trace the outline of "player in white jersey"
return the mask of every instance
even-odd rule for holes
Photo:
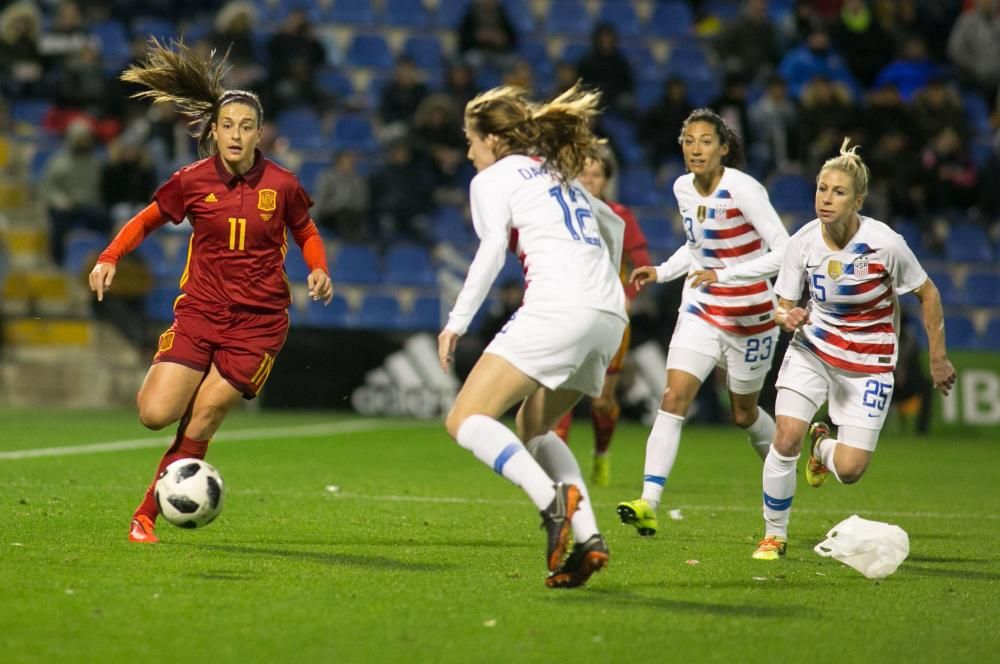
[[[717,366],[726,367],[733,423],[744,429],[754,450],[763,460],[773,439],[774,421],[758,404],[759,395],[775,353],[778,331],[773,319],[774,298],[768,278],[778,273],[788,235],[762,184],[736,168],[743,161],[740,141],[720,116],[708,109],[697,109],[686,119],[679,138],[688,172],[673,184],[687,240],[664,264],[634,269],[631,279],[637,286],[689,276],[689,287],[684,288],[678,320],[670,344],[667,361],[666,388],[646,446],[642,497],[617,505],[621,523],[633,525],[641,536],[654,535],[657,529],[656,511],[668,476],[676,458],[684,419],[703,382]]]
[[[930,370],[935,387],[947,395],[957,376],[947,356],[940,294],[900,235],[881,222],[858,213],[868,192],[869,171],[846,138],[838,156],[827,161],[818,175],[815,202],[817,217],[790,239],[775,288],[779,301],[775,320],[786,330],[795,332],[779,372],[776,408],[777,432],[763,469],[763,503],[765,534],[752,558],[773,561],[785,553],[790,509],[795,490],[797,461],[808,426],[812,445],[806,469],[806,482],[817,488],[830,472],[845,485],[858,481],[869,464],[890,405],[893,386],[893,372],[897,355],[898,295],[912,291],[919,300],[930,349]],[[825,423],[808,424],[815,413],[828,400],[830,417],[839,430],[833,439]],[[809,299],[805,308],[798,304],[804,285],[809,287]]]
[[[478,172],[470,186],[472,218],[480,243],[465,282],[438,342],[442,369],[450,364],[458,337],[464,333],[502,267],[512,235],[525,270],[526,291],[523,304],[485,350],[467,378],[445,422],[449,435],[493,470],[522,488],[539,508],[548,537],[546,558],[550,573],[545,583],[550,587],[577,587],[608,563],[608,546],[599,532],[580,469],[571,451],[550,429],[585,394],[600,395],[606,369],[620,344],[627,320],[624,291],[616,270],[621,258],[624,222],[575,179],[587,159],[597,157],[599,142],[589,130],[601,96],[575,86],[547,104],[530,103],[522,90],[506,87],[486,91],[467,104],[464,130],[470,145],[468,155]],[[497,419],[520,401],[516,434]],[[571,531],[574,545],[567,558]]]

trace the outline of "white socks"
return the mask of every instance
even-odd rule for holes
[[[840,478],[836,470],[834,461],[835,451],[839,440],[829,437],[822,439],[815,449],[816,455],[826,467],[832,475],[840,482]]]
[[[762,481],[763,485],[763,510],[766,527],[765,535],[774,535],[787,538],[787,530],[790,513],[790,509],[796,488],[796,468],[799,455],[788,457],[780,455],[772,446],[764,461]]]
[[[478,459],[498,473],[523,489],[529,496],[539,510],[543,510],[549,506],[555,496],[553,481],[536,461],[513,432],[495,419],[482,415],[472,415],[465,419],[457,433],[456,439],[461,446],[471,451]]]
[[[558,436],[555,432],[551,431],[546,434],[532,438],[525,446],[538,463],[555,481],[577,485],[583,497],[578,510],[574,515],[571,524],[575,542],[582,543],[599,532],[588,491],[583,480],[579,466],[571,450]]]
[[[684,418],[659,409],[647,441],[645,459],[642,498],[648,502],[653,511],[657,509],[666,480],[674,464],[678,450]]]
[[[749,441],[754,450],[760,457],[763,460],[767,457],[770,447],[774,439],[776,428],[774,419],[766,412],[758,406],[757,411],[758,416],[755,422],[748,427],[744,429],[748,435]]]

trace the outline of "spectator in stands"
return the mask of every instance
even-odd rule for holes
[[[890,34],[884,30],[875,17],[867,0],[845,0],[841,8],[832,32],[833,43],[844,58],[851,72],[862,85],[870,86],[879,72],[890,62],[895,52],[894,43]]]
[[[584,84],[599,89],[607,109],[617,111],[627,116],[631,115],[634,109],[634,80],[631,66],[619,47],[618,34],[614,26],[608,23],[600,23],[595,28],[591,37],[591,48],[577,63],[578,72]]]
[[[384,124],[400,123],[408,128],[412,125],[414,114],[418,106],[427,94],[427,86],[421,79],[421,74],[413,59],[404,55],[397,59],[391,78],[383,87],[381,92],[378,112],[381,120]]]
[[[505,63],[508,56],[514,52],[518,39],[514,26],[500,0],[472,0],[467,9],[458,27],[458,43],[459,51],[466,60],[476,68],[486,63],[502,67]]]
[[[30,1],[13,3],[0,13],[0,93],[17,97],[45,97],[42,81],[44,71],[39,46],[39,40],[41,32],[41,15],[37,7]]]
[[[921,159],[924,172],[923,185],[926,191],[928,204],[934,211],[952,208],[964,210],[976,203],[977,170],[966,146],[962,141],[958,132],[953,127],[943,127],[924,148]]]
[[[953,128],[962,138],[967,138],[971,133],[966,120],[961,97],[949,84],[947,78],[941,74],[937,74],[913,95],[911,111],[918,139],[922,144],[930,140],[946,127]]]
[[[803,88],[811,81],[820,76],[844,85],[853,93],[857,85],[842,57],[833,49],[828,32],[820,24],[811,29],[805,41],[798,46],[789,50],[779,63],[778,72],[787,82],[792,98],[799,99],[803,92]]]
[[[367,179],[357,171],[358,154],[350,149],[336,154],[333,166],[319,173],[316,185],[314,215],[318,225],[333,231],[338,239],[350,242],[359,242],[366,238],[366,224],[370,207],[370,193]]]
[[[444,94],[433,94],[423,99],[415,112],[413,136],[419,150],[429,155],[434,164],[439,186],[447,186],[452,184],[465,158],[465,140],[461,130],[461,117],[458,109],[451,98]]]
[[[715,49],[724,73],[728,76],[736,76],[748,81],[765,79],[774,69],[778,61],[779,54],[778,33],[768,14],[768,0],[744,0],[742,14],[726,23],[715,41]]]
[[[502,79],[502,85],[518,87],[528,90],[534,90],[534,72],[530,63],[521,58],[513,58],[509,66],[504,73]]]
[[[957,68],[963,82],[975,88],[987,99],[993,99],[1000,84],[1000,13],[997,6],[997,0],[975,0],[969,8],[961,14],[953,26],[948,39],[947,48],[948,55]]]
[[[223,89],[221,80],[226,60],[202,59],[194,49],[178,45],[169,49],[154,41],[146,59],[122,73],[123,79],[143,86],[142,97],[175,104],[197,124],[200,160],[178,171],[156,191],[153,202],[130,220],[100,255],[88,278],[99,303],[114,281],[119,260],[137,248],[148,235],[169,222],[177,224],[188,218],[194,229],[182,285],[184,296],[174,304],[174,324],[161,336],[158,350],[137,397],[139,419],[148,429],[159,430],[178,423],[176,433],[130,522],[128,540],[137,543],[157,543],[154,526],[159,511],[154,494],[155,478],[174,460],[189,457],[204,459],[210,441],[231,409],[244,399],[253,399],[265,383],[288,334],[289,287],[283,268],[289,234],[295,239],[310,270],[306,283],[312,298],[329,303],[333,295],[322,241],[309,215],[309,198],[294,175],[265,158],[258,149],[264,110],[254,92]]]
[[[151,164],[150,152],[146,146],[148,127],[144,121],[137,121],[108,145],[108,158],[102,167],[100,177],[101,197],[105,208],[109,210],[115,225],[131,218],[146,205],[154,191],[157,181],[157,175]]]
[[[444,92],[450,96],[461,109],[476,95],[477,91],[474,79],[474,74],[470,65],[461,61],[456,61],[449,64],[446,70]]]
[[[209,43],[220,56],[226,54],[231,67],[226,76],[227,84],[242,89],[250,89],[266,79],[265,63],[261,63],[255,48],[253,33],[257,19],[257,12],[252,2],[241,0],[235,0],[222,7],[216,15],[214,23],[214,30],[209,37]]]
[[[899,50],[897,57],[879,72],[874,82],[877,87],[890,82],[897,87],[904,102],[910,102],[916,91],[925,86],[932,77],[940,72],[940,67],[928,57],[926,45],[922,38],[918,36],[909,36],[903,43]]]
[[[886,83],[882,85],[871,88],[866,97],[862,117],[865,134],[869,143],[877,142],[882,135],[892,130],[897,129],[906,132],[915,131],[915,123],[912,109],[904,104],[898,90],[894,84]]]
[[[327,101],[314,83],[315,72],[326,63],[326,50],[322,43],[316,38],[304,9],[292,9],[282,24],[280,30],[268,40],[267,49],[270,62],[268,87],[272,102],[276,107],[276,112],[302,105],[310,105],[318,112],[322,112]]]
[[[739,75],[730,75],[725,79],[721,95],[708,105],[739,135],[744,146],[753,140],[750,131],[747,100],[747,82]]]
[[[678,76],[670,76],[663,85],[663,94],[659,101],[642,115],[638,128],[638,136],[647,149],[647,153],[653,168],[658,168],[668,160],[676,156],[676,136],[680,134],[681,127],[693,109],[687,100],[687,86],[683,79]]]
[[[800,153],[808,170],[818,169],[818,165],[824,161],[824,157],[835,151],[840,138],[855,126],[857,119],[856,110],[847,86],[821,75],[816,77],[804,86],[802,90],[800,120],[802,146]]]
[[[574,63],[560,59],[554,66],[553,82],[551,92],[552,96],[556,96],[569,89],[579,80],[579,73]]]
[[[58,69],[74,59],[85,48],[89,46],[99,48],[99,44],[96,39],[86,28],[79,5],[73,0],[63,0],[56,9],[55,16],[49,29],[43,33],[39,45],[39,49],[45,63],[47,72],[54,69]]]
[[[372,217],[375,224],[374,233],[375,239],[384,246],[396,240],[406,240],[424,244],[430,244],[429,228],[427,228],[426,215],[432,207],[434,190],[436,184],[432,165],[424,154],[415,149],[411,137],[405,136],[392,139],[383,152],[384,163],[371,175],[370,184]]]
[[[767,172],[772,170],[783,171],[791,170],[798,158],[799,150],[799,128],[798,109],[789,97],[786,83],[779,75],[773,74],[767,81],[762,95],[750,106],[748,113],[751,140],[749,149],[750,161],[754,166]]]
[[[57,265],[62,265],[65,237],[73,228],[85,228],[104,233],[110,232],[110,220],[102,205],[100,184],[101,162],[95,151],[95,141],[90,125],[80,118],[69,125],[62,147],[50,159],[45,168],[41,191],[48,209],[50,225],[50,253]]]
[[[75,109],[95,119],[106,115],[105,110],[110,96],[111,86],[104,73],[100,52],[96,46],[88,44],[79,51],[74,58],[68,61],[50,76],[49,83],[56,105],[63,109]]]

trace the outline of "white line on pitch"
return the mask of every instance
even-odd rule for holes
[[[411,427],[416,425],[411,421],[396,423],[391,420],[369,420],[328,423],[322,423],[284,427],[275,427],[219,432],[212,438],[212,442],[256,440],[289,437],[313,437],[394,428],[402,426]],[[40,448],[0,452],[0,461],[33,458],[91,454],[167,446],[174,436],[159,436],[154,437],[70,446]],[[438,422],[428,422],[426,426],[441,426]]]

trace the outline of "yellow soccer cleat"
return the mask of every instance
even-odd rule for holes
[[[820,441],[830,436],[830,429],[824,422],[815,422],[810,426],[808,435],[812,439],[810,453],[805,469],[805,477],[808,484],[815,488],[822,486],[825,481],[829,471],[816,454],[816,448]]]
[[[656,514],[647,501],[641,498],[620,503],[617,507],[617,512],[622,524],[634,526],[640,536],[654,536],[658,527]]]
[[[786,538],[768,535],[760,541],[758,547],[752,555],[752,559],[770,561],[776,560],[785,555],[787,542]]]
[[[609,486],[610,482],[610,458],[608,454],[599,455],[594,454],[590,480],[592,484],[603,487]]]

